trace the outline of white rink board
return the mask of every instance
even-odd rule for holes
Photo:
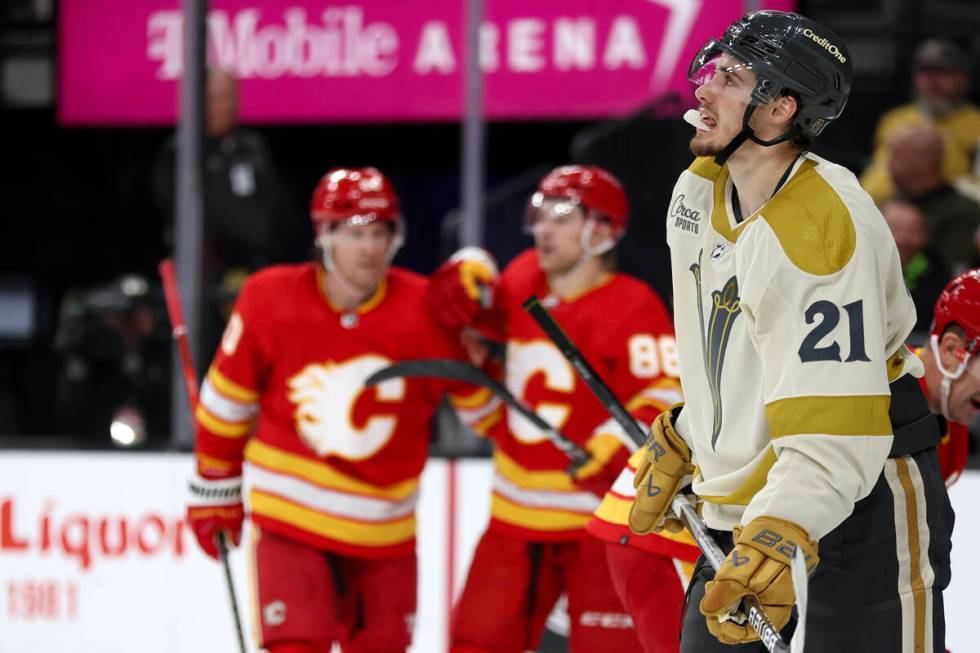
[[[189,454],[7,452],[0,456],[0,653],[47,653],[60,650],[84,653],[209,653],[238,650],[221,567],[199,552],[192,534],[182,522],[185,480],[192,467]],[[445,651],[447,575],[447,487],[449,464],[433,458],[423,475],[419,513],[419,605],[413,653]],[[461,587],[473,548],[486,523],[489,506],[490,467],[487,460],[458,462],[459,522],[456,585]],[[250,629],[245,555],[235,550],[230,555],[244,628]],[[121,527],[126,529],[125,547],[120,540]]]
[[[185,454],[3,452],[0,465],[0,653],[47,653],[53,651],[76,651],[80,653],[208,653],[237,650],[220,566],[200,554],[188,528],[179,525],[183,512],[183,487],[192,459]],[[447,496],[449,465],[444,460],[431,459],[423,476],[419,517],[420,590],[414,653],[445,651],[447,575]],[[980,515],[970,508],[980,504],[980,472],[968,473],[950,493],[958,513],[953,553],[954,579],[946,595],[949,644],[954,653],[965,653],[969,648],[976,603],[975,587],[980,587],[980,568],[973,553],[980,538]],[[455,577],[457,592],[463,581],[475,543],[485,526],[488,512],[490,475],[489,460],[474,460],[457,463],[457,548]],[[231,555],[243,620],[249,629],[250,613],[245,599],[247,587],[244,556],[237,552]],[[125,546],[119,537],[125,521]]]

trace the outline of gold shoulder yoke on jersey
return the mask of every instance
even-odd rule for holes
[[[697,157],[691,164],[687,170],[698,176],[709,181],[715,180],[723,168],[715,163],[713,157]]]
[[[806,160],[795,175],[759,212],[760,218],[766,221],[778,239],[786,255],[797,268],[810,274],[824,276],[839,272],[850,260],[856,247],[856,233],[850,212],[835,190],[815,169],[817,164],[812,160]]]

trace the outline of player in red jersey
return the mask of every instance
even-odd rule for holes
[[[932,411],[945,417],[947,430],[939,447],[941,472],[948,488],[957,480],[965,467],[968,450],[968,436],[967,425],[980,411],[980,366],[975,357],[980,349],[980,268],[963,273],[948,283],[935,304],[929,346],[916,352],[924,362],[925,373],[920,382]]]
[[[392,184],[375,168],[331,170],[313,192],[311,214],[322,261],[269,267],[247,279],[203,385],[196,415],[197,478],[192,479],[189,522],[204,552],[216,558],[215,534],[224,529],[237,544],[243,523],[242,470],[253,533],[249,546],[252,597],[258,644],[272,653],[326,653],[336,640],[346,653],[402,653],[410,644],[416,599],[415,509],[420,475],[427,455],[431,417],[439,402],[440,385],[396,378],[366,389],[363,382],[372,373],[398,360],[430,356],[445,358],[454,354],[445,333],[429,318],[425,303],[426,278],[389,265],[403,238],[403,223]]]
[[[612,582],[603,542],[588,535],[585,528],[602,497],[624,465],[633,446],[575,373],[573,369],[520,305],[529,295],[536,294],[637,419],[648,424],[677,397],[673,331],[669,314],[658,297],[642,282],[614,271],[613,248],[627,227],[628,203],[621,185],[611,174],[597,167],[567,166],[552,171],[541,182],[528,207],[527,222],[536,247],[518,256],[497,279],[488,255],[471,249],[458,253],[433,276],[430,304],[443,323],[457,328],[476,324],[506,338],[505,380],[508,388],[541,416],[591,453],[594,459],[570,477],[568,459],[529,422],[512,410],[487,415],[483,425],[495,444],[491,521],[479,544],[454,615],[452,649],[453,653],[522,653],[536,648],[547,616],[562,592],[568,596],[571,651],[636,652],[641,645]],[[673,623],[665,626],[676,643],[683,590],[668,557],[662,582],[677,588]],[[496,283],[489,317],[479,309],[479,283]]]

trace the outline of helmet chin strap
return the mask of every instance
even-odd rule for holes
[[[590,242],[593,236],[596,222],[594,218],[588,218],[580,234],[580,243],[583,253],[575,263],[563,274],[571,275],[576,272],[590,260],[601,256],[609,251],[615,246],[615,242],[612,238],[608,238],[595,245]]]
[[[962,377],[971,358],[971,354],[965,353],[964,357],[956,369],[951,372],[945,368],[940,357],[939,342],[939,336],[934,334],[930,338],[930,346],[938,368],[942,374],[943,378],[940,387],[940,406],[942,415],[947,419],[952,421],[948,411],[948,401],[952,383]]]
[[[595,245],[591,245],[591,240],[594,233],[596,222],[595,218],[589,218],[586,222],[580,235],[580,241],[583,251],[583,259],[601,256],[611,250],[615,246],[615,241],[611,238],[607,238]]]
[[[770,140],[763,140],[756,136],[754,131],[749,125],[750,119],[755,110],[759,105],[754,101],[748,104],[743,114],[742,129],[722,151],[715,155],[714,160],[717,165],[723,166],[730,157],[746,140],[751,140],[755,143],[766,147],[776,145],[792,138],[793,134],[792,129],[779,136]]]

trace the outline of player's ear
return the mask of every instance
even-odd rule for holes
[[[939,346],[941,362],[946,369],[951,370],[955,369],[961,364],[964,359],[966,354],[963,339],[953,330],[948,330],[941,336]]]
[[[781,95],[772,100],[768,106],[770,114],[773,119],[781,124],[787,125],[791,124],[798,108],[798,102],[795,97],[788,95]]]
[[[597,220],[593,220],[592,244],[596,245],[612,237],[612,225],[607,219],[599,219]]]

